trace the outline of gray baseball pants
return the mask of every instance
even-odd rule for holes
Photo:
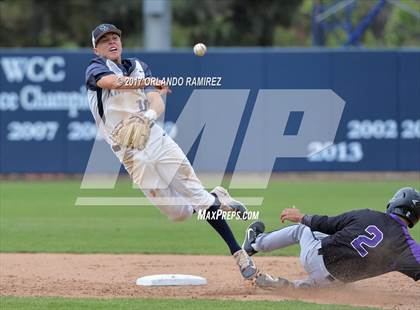
[[[253,246],[257,251],[268,252],[295,244],[300,244],[300,261],[308,275],[306,279],[291,281],[295,287],[317,287],[335,285],[339,282],[332,277],[326,268],[323,260],[323,256],[318,254],[318,251],[321,247],[321,240],[329,235],[318,232],[313,232],[306,225],[300,224],[296,224],[273,232],[260,234],[257,238],[255,243]]]

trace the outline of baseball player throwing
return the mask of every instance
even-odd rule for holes
[[[412,188],[407,187],[398,190],[389,202],[385,213],[367,209],[352,211],[333,217],[314,215],[303,215],[297,208],[287,208],[281,214],[281,222],[288,220],[299,224],[265,234],[263,222],[254,222],[247,229],[243,247],[250,256],[260,251],[265,252],[283,248],[290,245],[299,243],[301,249],[300,260],[308,275],[306,279],[289,282],[287,279],[270,277],[267,273],[259,275],[256,281],[257,285],[264,288],[293,286],[298,287],[320,287],[351,282],[384,274],[393,271],[398,271],[417,281],[420,279],[420,245],[413,240],[408,231],[407,227],[412,228],[420,219],[420,193]]]
[[[92,31],[93,50],[97,57],[92,60],[86,70],[86,82],[89,105],[98,127],[104,137],[133,180],[156,207],[173,221],[183,221],[191,217],[193,213],[202,210],[216,214],[220,209],[227,212],[236,212],[240,217],[246,213],[246,207],[241,203],[231,198],[227,191],[221,187],[217,187],[210,193],[205,190],[185,155],[176,143],[154,122],[165,109],[162,97],[171,91],[163,82],[153,78],[150,68],[143,62],[135,58],[122,58],[121,30],[111,24],[101,24]],[[249,256],[237,243],[230,228],[225,220],[219,217],[209,216],[207,221],[225,241],[236,261],[244,278],[249,279],[256,277],[257,268]]]

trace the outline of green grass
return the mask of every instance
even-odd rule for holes
[[[336,305],[320,305],[296,301],[283,301],[279,302],[259,301],[229,301],[207,300],[152,299],[81,299],[59,298],[42,298],[20,297],[0,297],[0,305],[2,309],[26,309],[30,310],[37,309],[129,309],[158,309],[187,310],[192,309],[196,310],[205,309],[235,309],[239,310],[246,309],[256,309],[260,310],[273,309],[326,310],[343,310],[374,309],[372,308],[355,307]]]
[[[0,186],[0,252],[63,252],[86,253],[169,253],[192,254],[227,254],[226,246],[207,223],[193,218],[183,223],[173,223],[152,206],[145,207],[125,206],[74,206],[77,196],[138,196],[141,192],[133,189],[129,181],[120,181],[115,190],[80,190],[80,181],[31,182],[15,181],[1,181]],[[250,208],[260,211],[260,219],[265,222],[268,230],[281,228],[278,218],[282,208],[294,205],[306,213],[317,214],[336,214],[353,209],[367,208],[384,210],[387,201],[397,189],[403,186],[411,186],[420,187],[419,182],[377,181],[280,181],[272,180],[267,190],[240,190],[232,191],[235,196],[264,196],[264,206]],[[250,222],[229,221],[241,244],[244,230]],[[297,247],[293,247],[272,253],[270,255],[297,255]],[[410,232],[415,239],[420,241],[420,224]]]
[[[227,254],[227,248],[207,223],[193,219],[183,223],[172,223],[154,207],[115,206],[77,207],[73,204],[78,196],[139,196],[140,192],[132,189],[131,183],[124,181],[120,182],[115,190],[80,190],[80,181],[34,182],[11,181],[1,181],[0,186],[0,252],[64,252],[87,253],[160,253],[199,254]],[[273,180],[266,190],[241,190],[231,191],[238,196],[264,196],[264,206],[251,208],[260,211],[260,219],[265,221],[268,231],[281,227],[278,218],[282,208],[294,205],[307,213],[332,215],[353,209],[366,208],[384,210],[387,201],[397,189],[403,186],[411,186],[420,187],[418,182],[375,181],[371,182],[363,181],[277,181]],[[133,299],[79,299],[57,298],[0,297],[0,308],[5,309],[150,309],[242,309],[246,308],[261,309],[368,309],[335,305],[320,305],[295,301],[272,302],[264,301],[225,301],[203,300]],[[241,243],[244,230],[249,223],[238,221],[230,221],[231,225],[237,238]],[[270,255],[298,255],[298,247],[291,247]],[[420,226],[410,232],[415,239],[420,240]]]

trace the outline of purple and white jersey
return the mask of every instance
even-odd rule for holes
[[[334,217],[313,215],[306,217],[304,224],[310,227],[312,231],[317,231],[330,235],[322,240],[322,247],[320,251],[328,271],[337,279],[344,282],[351,282],[380,275],[392,271],[398,271],[416,280],[420,280],[420,245],[410,235],[404,222],[397,216],[367,209],[348,212]]]

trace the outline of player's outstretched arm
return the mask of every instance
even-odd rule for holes
[[[136,89],[150,87],[150,86],[155,87],[156,91],[147,91],[147,98],[150,104],[149,108],[150,112],[146,115],[151,119],[156,119],[164,112],[165,108],[164,102],[161,96],[171,92],[169,88],[163,81],[156,78],[140,79],[131,77],[121,76],[114,74],[110,74],[103,77],[97,81],[97,86],[104,89]]]
[[[143,78],[138,78],[113,74],[108,74],[99,79],[96,83],[98,87],[105,89],[138,89],[145,88],[150,86],[154,87],[158,90],[166,93],[171,92],[167,85],[166,85],[164,81],[158,79],[153,77]]]
[[[342,229],[352,220],[354,212],[350,212],[346,213],[336,216],[330,217],[326,216],[314,215],[306,215],[302,213],[299,209],[295,208],[286,208],[281,212],[280,219],[283,224],[285,220],[297,223],[301,223],[309,227],[314,231],[319,231],[328,234],[333,234]]]
[[[288,220],[292,222],[299,223],[301,222],[303,217],[304,217],[304,214],[301,213],[299,209],[295,208],[287,208],[283,210],[280,216],[280,219],[283,224],[285,220]]]

